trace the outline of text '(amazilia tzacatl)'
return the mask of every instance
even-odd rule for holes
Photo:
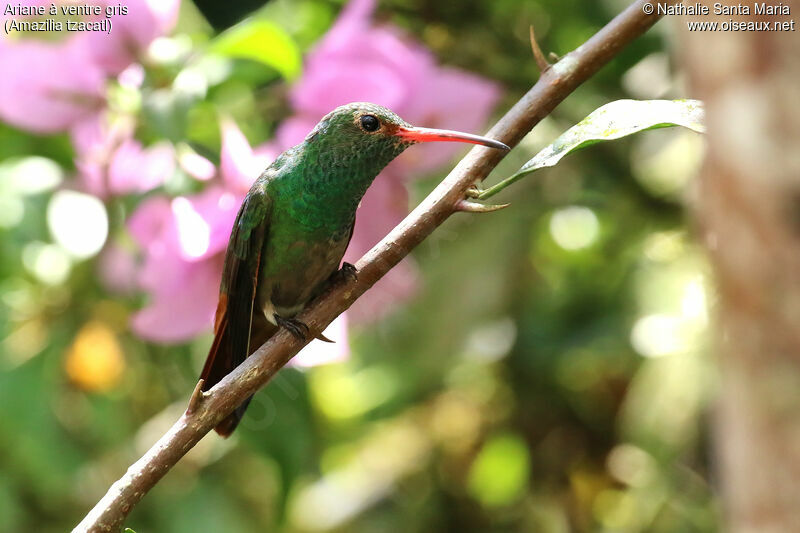
[[[386,108],[368,103],[353,103],[337,108],[322,119],[302,143],[283,152],[255,181],[244,200],[236,217],[227,248],[214,327],[215,337],[200,377],[204,380],[203,390],[209,390],[282,327],[304,340],[308,334],[309,328],[294,317],[332,280],[342,276],[356,276],[355,267],[346,263],[339,266],[352,235],[358,205],[373,180],[384,167],[411,145],[424,142],[447,141],[470,143],[508,150],[503,143],[488,138],[452,131],[413,127]],[[221,436],[230,435],[241,419],[248,404],[249,398],[215,428]]]

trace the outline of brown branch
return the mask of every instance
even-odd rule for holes
[[[191,413],[185,413],[108,491],[73,532],[118,532],[131,509],[195,444],[230,412],[269,381],[305,345],[283,328],[212,389],[192,403]],[[308,324],[312,331],[321,331],[428,236],[453,213],[458,211],[467,190],[476,182],[484,179],[506,153],[482,147],[472,149],[430,195],[387,236],[358,262],[358,280],[338,284],[297,317]],[[645,15],[642,11],[643,0],[635,2],[580,47],[543,72],[539,80],[489,132],[489,136],[514,146],[579,85],[609,61],[625,46],[643,33],[660,18],[655,15]]]

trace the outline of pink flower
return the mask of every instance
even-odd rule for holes
[[[139,58],[154,39],[169,32],[176,23],[180,4],[180,0],[129,0],[122,2],[108,0],[94,4],[102,6],[104,12],[101,18],[111,18],[112,30],[110,34],[99,32],[88,32],[83,34],[88,41],[93,54],[94,62],[110,75],[117,75]],[[120,5],[126,8],[125,14],[113,9]],[[110,10],[111,16],[107,16],[106,10]]]
[[[139,193],[147,191],[162,185],[167,178],[171,176],[175,168],[174,159],[174,149],[169,142],[163,141],[146,148],[134,139],[127,139],[115,151],[108,168],[108,188],[115,193]]]
[[[178,163],[185,172],[199,181],[208,181],[215,177],[217,172],[216,167],[206,158],[189,149],[183,149],[178,156]]]
[[[170,30],[176,22],[180,0],[128,0],[120,3],[107,0],[98,4],[104,11],[100,18],[106,18],[106,10],[119,6],[126,8],[126,14],[111,14],[112,30],[110,34],[99,32],[82,32],[56,43],[25,39],[12,42],[6,38],[0,39],[0,98],[0,119],[27,130],[39,133],[54,133],[68,129],[80,121],[96,113],[105,106],[105,85],[107,75],[117,75],[134,62],[154,39]],[[44,5],[49,10],[47,2],[22,2],[27,5]]]
[[[0,119],[20,128],[39,133],[52,133],[66,130],[77,122],[94,114],[105,105],[105,79],[101,70],[92,62],[90,52],[84,41],[72,38],[60,43],[43,42],[29,39],[12,42],[7,39],[0,40],[0,96]]]
[[[246,193],[257,177],[281,152],[273,144],[267,143],[255,149],[251,148],[245,136],[232,120],[225,117],[222,122],[222,143],[220,169],[222,177],[227,185],[232,188]]]
[[[161,186],[175,171],[175,150],[169,142],[163,141],[146,148],[138,141],[132,138],[134,124],[131,118],[119,117],[111,124],[105,114],[98,114],[74,125],[72,129],[72,139],[76,154],[75,164],[78,170],[78,178],[84,190],[102,198],[132,193],[143,193]]]
[[[296,111],[289,124],[290,134],[284,131],[280,142],[293,145],[325,114],[337,106],[355,101],[368,101],[388,107],[410,122],[421,126],[454,129],[473,132],[482,128],[500,94],[499,87],[493,82],[461,70],[438,66],[430,52],[391,27],[373,27],[370,20],[375,0],[353,0],[346,6],[339,19],[307,59],[303,75],[291,92],[291,101]],[[449,161],[463,146],[452,143],[434,143],[405,152],[394,166],[405,175],[434,170]]]
[[[253,150],[242,133],[231,120],[223,120],[221,164],[217,177],[209,188],[198,194],[177,197],[171,200],[164,197],[154,197],[144,201],[128,220],[128,229],[144,254],[138,277],[139,286],[151,296],[148,305],[134,316],[132,326],[137,334],[146,339],[161,342],[182,342],[210,328],[217,301],[224,254],[235,217],[244,196],[257,175],[277,154],[268,144]],[[193,167],[204,169],[211,164],[195,153],[192,158]],[[252,171],[248,180],[244,175],[245,171]]]
[[[116,242],[111,242],[104,248],[99,257],[99,263],[98,268],[100,279],[104,286],[109,290],[116,293],[129,295],[134,293],[138,288],[137,277],[138,267],[134,253],[126,247]]]
[[[400,222],[408,212],[408,194],[405,186],[397,176],[393,176],[390,171],[384,171],[365,195],[357,212],[354,233],[345,255],[344,260],[354,264],[375,244]],[[415,292],[418,282],[418,271],[412,259],[408,258],[397,265],[351,306],[348,312],[354,322],[367,322],[376,320],[390,311],[397,302],[408,298]]]
[[[164,197],[155,197],[145,200],[128,220],[128,229],[143,253],[143,260],[138,272],[138,285],[150,295],[149,304],[132,318],[132,327],[135,333],[148,340],[168,343],[185,341],[210,328],[215,310],[222,267],[220,258],[216,256],[224,246],[219,237],[226,224],[228,233],[235,215],[236,199],[219,187],[214,187],[198,195],[170,200]]]

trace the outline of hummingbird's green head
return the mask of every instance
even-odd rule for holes
[[[432,141],[449,141],[473,143],[508,150],[507,146],[495,140],[458,132],[413,127],[387,108],[369,103],[351,103],[337,108],[323,118],[300,145],[294,148],[292,153],[296,158],[296,168],[300,168],[304,177],[302,193],[312,195],[315,203],[322,201],[326,207],[326,216],[344,218],[350,225],[358,204],[373,180],[387,164],[413,144]],[[300,199],[305,206],[312,200]]]
[[[324,117],[306,138],[306,145],[350,165],[356,160],[365,159],[386,164],[413,143],[393,135],[399,127],[411,127],[407,123],[389,109],[371,103],[352,103],[338,107]]]
[[[413,127],[389,109],[372,103],[357,102],[338,107],[323,118],[306,138],[305,147],[315,153],[323,165],[347,166],[355,170],[362,169],[373,177],[387,164],[411,145],[422,142],[441,141],[461,142],[485,145],[490,147],[508,150],[508,146],[492,139],[454,131]]]

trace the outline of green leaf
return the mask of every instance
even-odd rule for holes
[[[279,26],[267,20],[251,19],[235,26],[226,31],[213,40],[211,46],[211,51],[224,56],[249,59],[262,63],[275,69],[285,78],[291,80],[299,75],[301,68],[301,57],[298,47],[290,35]]]
[[[597,109],[583,120],[571,128],[538,153],[515,174],[494,186],[475,195],[479,200],[488,198],[524,176],[540,169],[554,166],[566,155],[596,143],[622,138],[644,130],[678,126],[686,127],[699,133],[705,133],[703,103],[697,100],[657,100],[639,101],[626,99],[609,103]]]

